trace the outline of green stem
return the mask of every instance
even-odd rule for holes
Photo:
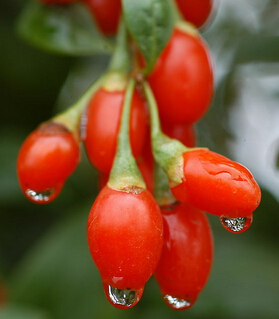
[[[157,105],[154,95],[148,83],[148,82],[145,81],[143,84],[143,88],[148,102],[149,109],[151,121],[151,134],[152,140],[158,138],[160,138],[163,134],[161,128],[161,126],[159,116]]]
[[[129,47],[128,34],[125,25],[122,20],[119,25],[117,36],[116,45],[114,53],[112,57],[107,71],[106,78],[103,84],[103,88],[107,91],[122,91],[126,88],[130,73],[131,73],[132,65],[131,53]]]
[[[121,21],[117,37],[117,41],[115,51],[113,55],[107,72],[103,75],[88,88],[78,101],[65,111],[52,118],[52,121],[65,125],[70,131],[74,132],[78,139],[79,123],[82,113],[87,105],[91,98],[98,89],[102,86],[109,90],[124,90],[127,84],[127,80],[130,70],[131,62],[130,54],[128,48],[128,37],[127,32],[125,26]]]
[[[91,98],[98,89],[102,84],[104,80],[105,76],[101,76],[101,77],[92,83],[78,100],[71,106],[68,109],[61,113],[55,116],[51,119],[53,122],[60,123],[66,126],[67,128],[68,129],[78,135],[80,119],[82,114],[89,102]]]
[[[129,47],[127,30],[123,20],[122,20],[119,25],[116,41],[116,45],[115,50],[110,62],[108,69],[109,72],[113,72],[125,74],[127,75],[130,74],[131,68],[131,55],[128,49]]]
[[[182,154],[190,149],[177,140],[171,138],[167,136],[162,132],[159,117],[157,105],[155,98],[149,84],[145,81],[143,84],[143,88],[148,104],[150,113],[151,121],[151,133],[152,147],[153,155],[155,160],[163,169],[167,174],[171,187],[180,184],[183,176],[183,158]]]
[[[135,190],[137,188],[145,189],[146,187],[136,163],[132,153],[130,142],[130,122],[131,104],[136,81],[132,78],[128,83],[125,96],[124,101],[121,118],[120,127],[118,135],[118,141],[117,150],[113,165],[108,182],[108,187],[119,190],[128,190],[132,188]]]

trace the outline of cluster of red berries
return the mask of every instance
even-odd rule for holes
[[[213,240],[210,225],[204,212],[217,215],[226,229],[237,233],[246,230],[252,222],[252,213],[260,203],[261,193],[259,187],[250,172],[243,166],[205,148],[196,148],[194,125],[207,111],[212,99],[214,83],[211,58],[208,47],[192,24],[181,22],[176,24],[165,48],[159,57],[151,73],[143,75],[144,59],[135,47],[133,39],[127,37],[127,31],[124,24],[119,28],[125,36],[126,42],[122,39],[107,73],[91,86],[74,106],[38,127],[25,141],[19,152],[17,167],[20,185],[27,198],[36,203],[48,203],[57,197],[69,175],[75,170],[80,158],[80,141],[83,140],[88,158],[92,164],[100,173],[101,190],[90,211],[87,228],[88,242],[91,255],[101,275],[106,296],[115,307],[125,309],[132,307],[140,300],[146,282],[154,274],[167,305],[174,309],[187,309],[193,305],[208,279],[213,258]],[[121,1],[102,1],[86,0],[104,34],[113,34],[116,30],[121,10]],[[204,24],[212,10],[213,1],[184,1],[176,0],[183,16],[198,27]],[[119,52],[124,52],[132,52],[132,72],[125,69],[128,58],[119,61]],[[80,135],[80,124],[81,114],[87,120]],[[43,2],[58,2],[65,3],[70,1],[47,0]],[[128,41],[130,50],[124,45]]]

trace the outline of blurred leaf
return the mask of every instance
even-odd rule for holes
[[[27,308],[26,307],[13,304],[9,304],[4,306],[0,308],[0,318],[3,319],[52,319],[45,313],[40,311]]]
[[[168,0],[144,0],[138,1],[122,0],[125,21],[129,30],[137,44],[146,61],[146,73],[149,73],[154,65],[158,57],[167,43],[171,35],[174,24],[174,16],[171,4]]]
[[[99,275],[93,264],[88,250],[86,238],[86,219],[91,203],[84,203],[76,206],[46,235],[26,257],[19,267],[10,277],[10,297],[12,302],[42,309],[51,314],[51,318],[60,319],[93,318],[103,319],[108,318],[120,319],[133,318],[154,318],[157,314],[161,319],[168,318],[185,318],[186,312],[175,312],[164,305],[154,279],[147,283],[144,295],[139,305],[128,311],[120,311],[109,305],[104,295]],[[217,218],[213,217],[213,229],[215,236],[215,259],[211,276],[208,284],[194,307],[187,311],[187,318],[207,318],[220,317],[220,313],[227,318],[259,318],[272,319],[279,317],[279,308],[276,301],[279,293],[279,278],[278,274],[279,258],[278,250],[255,241],[249,232],[237,235],[229,233],[222,228]]]
[[[211,105],[208,111],[202,119],[196,125],[198,133],[198,146],[205,146],[216,152],[220,153],[225,156],[229,156],[227,141],[232,138],[232,134],[230,130],[228,125],[229,113],[229,106],[235,98],[235,93],[234,88],[231,82],[232,75],[228,72],[229,73],[225,74],[215,87],[214,97],[212,101]]]
[[[67,78],[62,87],[56,104],[55,113],[57,113],[68,107],[78,100],[85,91],[94,80],[106,71],[107,66],[110,58],[106,55],[101,55],[103,56],[81,58],[77,59],[75,63],[72,67],[68,74]]]
[[[21,135],[16,128],[14,128],[11,126],[2,126],[0,129],[0,149],[2,154],[5,154],[5,156],[0,156],[0,177],[1,175],[0,184],[0,190],[1,188],[0,197],[0,207],[5,203],[12,202],[18,200],[20,200],[21,196],[19,189],[16,173],[16,160],[19,148],[21,142]]]
[[[6,125],[10,123],[20,127],[28,126],[31,130],[40,123],[50,117],[52,108],[57,96],[58,91],[66,77],[72,58],[48,54],[43,51],[39,51],[24,42],[16,36],[12,28],[3,24],[1,8],[0,10],[0,41],[1,45],[0,54],[0,87],[1,97],[0,120],[0,126]],[[14,23],[14,20],[9,23]]]
[[[265,240],[266,244],[268,241],[268,246],[276,246],[279,250],[279,242],[278,238],[279,230],[279,203],[271,193],[264,189],[262,189],[262,198],[261,202],[254,215],[253,227],[252,228],[255,238]]]
[[[200,301],[206,303],[205,307],[209,306],[211,309],[225,306],[226,312],[225,318],[248,318],[259,319],[263,318],[267,319],[279,318],[279,308],[278,304],[279,288],[279,277],[278,273],[279,265],[279,251],[261,240],[257,241],[253,238],[249,232],[241,234],[230,234],[223,229],[223,233],[215,237],[216,248],[215,257],[212,273],[207,287],[201,295]],[[208,309],[212,315],[213,312]]]
[[[236,51],[235,60],[236,63],[244,63],[256,61],[275,62],[279,61],[279,36],[270,36],[266,37],[262,36],[250,36],[248,37],[243,37],[239,43],[238,47]]]
[[[79,4],[63,5],[49,5],[41,3],[38,1],[30,1],[21,14],[18,21],[17,28],[19,35],[27,41],[41,48],[41,49],[55,53],[70,55],[90,55],[97,53],[111,52],[112,46],[110,42],[98,32],[94,25],[90,14],[83,5]]]
[[[11,290],[10,295],[12,302],[38,307],[46,310],[51,314],[51,318],[63,319],[92,318],[104,318],[109,317],[114,309],[108,305],[106,299],[102,290],[102,286],[99,275],[93,264],[88,248],[86,237],[86,222],[91,203],[79,204],[72,212],[68,212],[69,216],[56,225],[30,253],[10,278],[10,286]]]

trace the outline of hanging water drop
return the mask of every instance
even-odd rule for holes
[[[253,220],[253,216],[251,215],[252,216],[244,217],[231,218],[224,216],[223,215],[220,219],[221,224],[223,225],[225,229],[231,232],[236,233],[240,233],[246,231],[251,225]]]
[[[106,295],[111,303],[116,307],[122,309],[127,309],[132,307],[136,305],[140,299],[142,295],[143,291],[143,289],[137,291],[131,290],[124,290],[112,287],[113,286],[108,285],[104,285]]]
[[[188,300],[182,299],[175,297],[174,297],[170,295],[165,295],[163,298],[166,304],[171,308],[177,310],[184,310],[189,308],[195,303],[193,302]]]
[[[55,188],[51,188],[44,191],[36,191],[29,189],[28,188],[25,192],[26,197],[31,201],[38,204],[45,204],[50,202],[56,198],[59,194],[62,188],[62,184],[61,186]]]

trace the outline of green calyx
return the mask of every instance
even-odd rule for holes
[[[172,188],[180,184],[184,177],[184,160],[183,155],[185,152],[189,152],[200,149],[207,149],[200,147],[189,148],[177,140],[169,137],[162,132],[160,122],[157,105],[155,98],[149,84],[145,81],[142,85],[149,108],[151,121],[151,132],[152,150],[154,158],[156,162],[165,172],[168,178],[169,182],[169,186]]]
[[[157,107],[156,101],[154,97],[153,93],[148,83],[144,81],[143,88],[148,104],[150,112],[151,122],[151,133],[152,147],[153,155],[155,160],[158,164],[166,173],[168,177],[170,188],[180,184],[184,175],[183,172],[183,153],[191,150],[177,140],[171,138],[167,136],[162,132]]]
[[[128,81],[128,75],[124,74],[126,73],[122,73],[115,71],[110,71],[105,75],[103,85],[102,83],[102,88],[108,92],[123,91],[126,89]]]
[[[173,10],[175,19],[175,22],[174,27],[179,29],[186,33],[187,33],[193,36],[193,37],[197,37],[199,36],[199,32],[197,27],[193,24],[185,20],[180,11],[176,2],[177,1],[172,1]]]
[[[127,192],[138,193],[145,189],[146,187],[136,163],[136,161],[132,154],[130,142],[130,136],[129,132],[131,103],[136,82],[135,79],[130,79],[128,83],[125,95],[121,118],[120,127],[118,135],[117,146],[117,150],[112,169],[111,170],[109,180],[107,184],[109,187],[113,189]]]
[[[175,27],[180,30],[187,34],[191,35],[193,37],[199,37],[200,35],[198,30],[196,26],[195,26],[191,23],[184,20],[185,21],[180,21],[176,22]]]

